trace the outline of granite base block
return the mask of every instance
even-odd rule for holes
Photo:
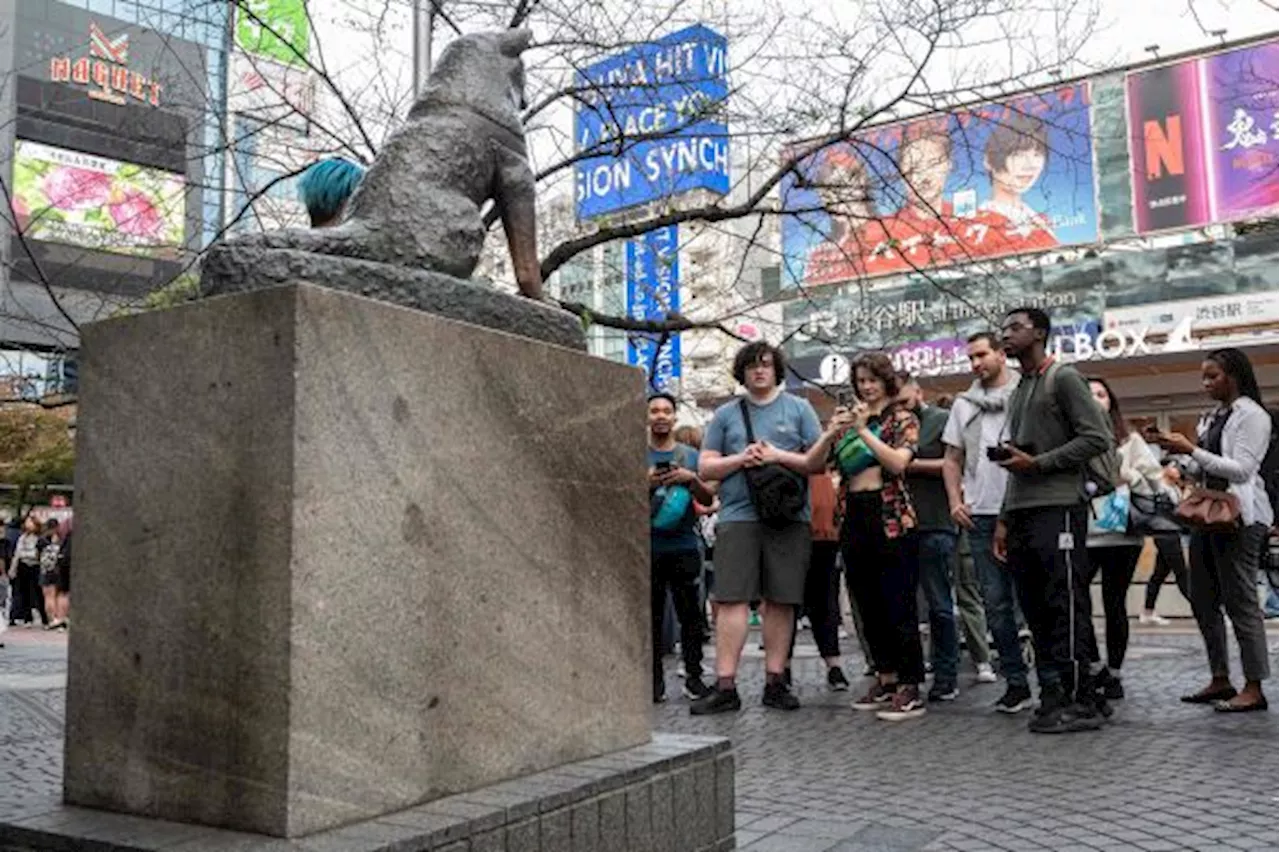
[[[201,293],[209,296],[249,291],[301,282],[319,285],[578,350],[586,350],[586,334],[579,318],[554,305],[519,297],[473,281],[460,279],[438,272],[302,251],[240,244],[233,241],[211,246],[202,263]]]
[[[589,759],[302,838],[282,839],[87,809],[51,802],[40,812],[0,824],[0,852],[429,852],[661,852],[720,852],[734,848],[733,827],[715,819],[696,825],[677,826],[675,810],[652,797],[653,790],[687,790],[696,798],[718,798],[728,789],[731,810],[735,763],[727,739],[655,733],[652,743],[618,753],[631,768],[619,769],[607,758]],[[553,797],[557,807],[547,808],[547,796]]]
[[[77,463],[77,626],[69,641],[65,797],[69,804],[284,837],[302,836],[646,742],[650,735],[649,571],[642,372],[573,350],[330,289],[302,284],[239,293],[83,327]],[[436,809],[424,814],[438,820],[474,817]],[[568,797],[582,779],[561,781]]]

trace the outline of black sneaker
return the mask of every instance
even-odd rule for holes
[[[784,681],[771,684],[766,684],[762,699],[763,706],[775,709],[789,711],[797,710],[801,706],[799,700],[790,690],[788,684]]]
[[[928,702],[942,702],[953,701],[958,698],[959,692],[957,685],[954,683],[943,683],[935,682],[928,694]]]
[[[1045,712],[1035,714],[1030,721],[1028,728],[1030,732],[1048,734],[1069,733],[1098,730],[1102,727],[1104,719],[1093,707],[1074,702],[1065,706],[1053,706]]]
[[[741,707],[741,701],[737,689],[723,690],[716,687],[703,697],[694,701],[690,705],[690,715],[711,715],[739,711]]]
[[[688,699],[693,700],[704,698],[714,690],[704,683],[700,677],[690,677],[685,680],[682,691],[684,696]]]
[[[1009,714],[1016,714],[1031,707],[1033,703],[1029,686],[1009,686],[1000,700],[994,705],[994,709],[998,712]]]
[[[1095,679],[1083,687],[1075,703],[1091,710],[1104,721],[1109,720],[1115,712],[1108,700],[1106,686]],[[1117,680],[1116,687],[1120,686]]]
[[[843,672],[841,666],[832,666],[827,673],[827,681],[829,690],[835,692],[844,692],[849,690],[850,684]]]
[[[1033,714],[1028,724],[1028,730],[1033,733],[1049,734],[1068,733],[1068,726],[1063,717],[1065,708],[1057,706],[1047,708],[1042,705]]]
[[[1122,700],[1125,696],[1123,685],[1120,678],[1111,673],[1110,669],[1104,669],[1097,674],[1093,676],[1093,684],[1102,697],[1109,701]]]
[[[1072,732],[1097,730],[1101,728],[1110,712],[1109,707],[1105,713],[1091,703],[1074,702],[1066,708],[1065,714],[1068,718],[1069,727]]]

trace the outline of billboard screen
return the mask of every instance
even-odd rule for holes
[[[578,216],[584,220],[700,188],[724,195],[729,191],[729,149],[724,107],[728,92],[726,38],[703,25],[695,25],[656,40],[643,43],[589,67],[579,74],[576,85],[583,88],[574,120],[575,152],[603,151],[601,156],[585,158],[574,165]]]
[[[672,225],[646,233],[627,242],[625,282],[627,316],[637,320],[663,320],[668,312],[679,312],[678,225]],[[650,387],[669,390],[681,374],[680,334],[669,334],[659,351],[660,337],[632,333],[628,339],[627,362],[645,369]]]
[[[236,46],[244,52],[286,65],[306,66],[310,42],[310,22],[304,0],[243,0],[237,7],[235,34]]]
[[[1280,162],[1280,129],[1276,127],[1278,98],[1277,42],[1245,47],[1132,74],[1127,83],[1135,226],[1139,233],[1196,226],[1275,212],[1278,196],[1277,166]]]
[[[185,180],[179,174],[19,139],[15,147],[12,200],[17,226],[27,238],[75,245],[112,252],[160,257],[175,257],[184,240]]]
[[[782,225],[787,284],[821,284],[1032,252],[1096,240],[1097,232],[1088,84],[1081,83],[1000,102],[877,128],[808,156],[782,182],[783,206],[794,214],[784,217]]]

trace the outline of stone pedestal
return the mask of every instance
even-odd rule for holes
[[[727,852],[735,847],[735,757],[724,738],[658,734],[647,744],[492,785],[393,813],[289,840],[90,810],[53,802],[30,801],[16,813],[0,812],[0,852],[272,852]]]
[[[650,733],[647,517],[645,498],[642,373],[573,351],[326,289],[294,285],[211,299],[178,308],[98,323],[82,329],[82,391],[78,423],[76,609],[68,678],[65,800],[70,804],[281,836],[306,834],[645,742]]]
[[[551,304],[531,300],[431,270],[406,267],[285,248],[271,248],[240,240],[216,244],[207,251],[201,263],[201,292],[205,295],[223,295],[300,283],[310,283],[387,302],[569,348],[587,350],[585,332],[579,318]]]

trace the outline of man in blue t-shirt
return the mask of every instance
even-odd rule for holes
[[[824,433],[810,402],[782,391],[785,373],[784,353],[764,341],[744,345],[735,358],[734,377],[747,393],[720,407],[707,428],[698,469],[705,479],[721,482],[715,560],[716,582],[714,596],[719,605],[716,625],[717,683],[714,692],[692,704],[691,712],[698,715],[738,711],[741,705],[736,686],[736,673],[747,634],[749,604],[754,601],[765,601],[764,638],[766,657],[765,706],[793,711],[800,705],[786,682],[785,674],[795,606],[802,605],[810,548],[809,508],[807,504],[807,475],[824,468],[826,451],[837,432]],[[803,509],[790,521],[762,523],[753,502],[744,469],[776,464],[800,476],[806,497]],[[749,415],[753,441],[748,439],[742,400]]]
[[[694,501],[708,507],[714,500],[714,491],[697,476],[698,454],[696,450],[675,440],[676,408],[675,397],[660,391],[648,398],[648,459],[651,512],[651,606],[653,681],[653,701],[658,704],[666,699],[661,650],[662,622],[669,588],[681,630],[681,647],[685,670],[684,695],[691,699],[703,698],[710,690],[702,680],[702,622],[698,584],[703,562],[695,529],[697,518]]]

